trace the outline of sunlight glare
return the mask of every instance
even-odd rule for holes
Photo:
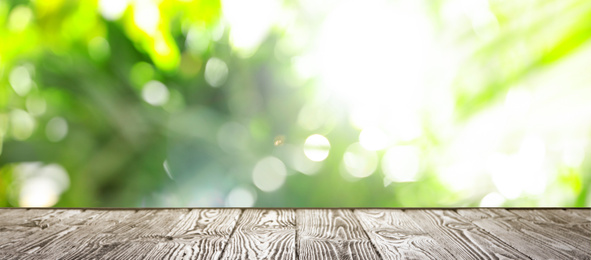
[[[43,166],[41,162],[28,162],[18,164],[15,168],[16,178],[23,182],[21,188],[20,186],[19,206],[24,207],[49,207],[54,205],[59,199],[60,194],[69,188],[70,182],[68,175],[64,168],[60,165],[56,164],[51,164]]]
[[[480,207],[501,207],[505,201],[505,198],[498,193],[496,192],[492,192],[483,197],[483,198],[480,202]]]
[[[31,9],[23,5],[20,5],[12,9],[8,18],[8,22],[7,26],[10,31],[16,32],[20,32],[27,28],[33,17],[33,13],[32,13]]]
[[[526,115],[531,105],[532,101],[532,96],[527,90],[519,88],[511,88],[506,95],[504,106],[505,112],[508,116],[514,118],[518,118],[522,117]]]
[[[587,140],[577,140],[567,144],[564,148],[562,158],[563,163],[567,166],[572,168],[576,168],[580,167],[583,162],[585,158],[585,147],[587,143]]]
[[[153,80],[146,83],[142,89],[142,97],[144,101],[154,106],[161,106],[167,103],[169,99],[169,91],[167,87],[162,83],[158,81]]]
[[[11,133],[14,138],[18,140],[24,140],[28,138],[32,135],[36,125],[35,119],[28,113],[20,109],[16,109],[11,112]]]
[[[138,1],[134,1],[134,6],[133,19],[138,28],[146,33],[151,36],[153,36],[156,34],[160,20],[160,12],[156,3],[151,0],[140,0]]]
[[[284,164],[281,160],[277,158],[272,156],[268,156],[260,160],[255,166],[253,170],[252,177],[253,182],[257,188],[263,191],[267,192],[271,192],[276,190],[280,188],[284,183],[286,179],[287,172],[286,168]]]
[[[349,145],[343,157],[343,159],[346,171],[352,176],[358,178],[362,178],[370,176],[376,169],[378,164],[378,157],[375,152],[369,151],[364,148],[358,143],[353,144]]]
[[[54,183],[50,180],[44,177],[38,177],[27,180],[21,188],[19,200],[19,207],[51,207],[58,201],[59,195],[56,188]]]
[[[207,62],[205,68],[205,79],[210,86],[215,87],[219,87],[224,84],[227,78],[229,72],[228,67],[224,61],[215,57],[211,57]]]
[[[285,151],[285,156],[288,167],[306,175],[312,175],[317,174],[323,163],[310,160],[304,153],[303,145],[294,145],[287,143],[283,145],[282,144],[281,149]]]
[[[304,153],[310,160],[315,161],[323,161],[328,157],[330,148],[330,143],[327,138],[319,134],[315,134],[308,137],[305,142],[304,147]]]
[[[380,129],[375,127],[370,127],[362,130],[359,136],[359,141],[361,145],[366,149],[372,151],[376,151],[381,150],[389,146],[391,142],[389,136]]]
[[[382,170],[387,178],[395,182],[409,182],[416,181],[420,166],[420,149],[414,146],[396,146],[387,150],[382,159]]]
[[[251,207],[254,205],[257,196],[256,191],[251,188],[247,187],[238,186],[233,188],[227,196],[225,202],[225,207]]]
[[[113,21],[118,19],[121,17],[128,5],[129,0],[99,0],[99,10],[101,14],[105,19]]]
[[[252,56],[266,36],[279,15],[281,9],[279,1],[271,0],[253,0],[249,1],[235,0],[222,0],[222,8],[223,14],[230,26],[230,44],[237,50],[239,55],[245,58]]]
[[[524,193],[535,195],[541,195],[546,188],[548,180],[548,172],[544,166],[545,149],[545,145],[543,141],[536,137],[528,136],[523,140],[518,153],[509,155],[501,154],[495,154],[489,159],[488,166],[493,182],[501,194],[508,199],[516,199]]]
[[[18,66],[11,71],[9,75],[9,82],[15,92],[20,96],[25,96],[30,90],[33,84],[29,70],[24,66]]]
[[[64,118],[60,117],[54,117],[47,123],[45,131],[47,137],[49,141],[54,142],[58,142],[62,140],[67,135],[68,131],[68,126],[67,122]]]

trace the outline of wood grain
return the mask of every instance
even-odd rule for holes
[[[47,228],[35,231],[35,236],[30,236],[20,241],[11,247],[9,243],[3,243],[3,252],[14,252],[4,256],[16,259],[79,259],[83,258],[112,259],[140,259],[147,258],[182,259],[186,257],[190,259],[207,259],[218,258],[238,217],[240,210],[177,210],[116,210],[112,211],[96,210],[79,211],[73,210],[58,210],[42,219],[37,218],[38,225]],[[73,216],[64,219],[63,213],[69,213]],[[161,258],[163,252],[167,256]]]
[[[440,242],[455,258],[470,259],[527,259],[528,256],[512,247],[507,243],[467,220],[454,211],[450,210],[405,210],[406,214],[417,223],[420,223],[422,229],[431,237],[435,240]]]
[[[45,258],[45,253],[43,250],[62,238],[65,241],[70,233],[77,229],[76,223],[80,220],[79,215],[85,211],[81,210],[43,210],[28,210],[31,211],[37,211],[36,213],[28,212],[24,213],[25,218],[21,218],[22,223],[21,227],[27,228],[27,232],[19,232],[18,226],[8,226],[7,230],[3,228],[0,237],[11,240],[0,245],[1,252],[10,252],[18,257],[13,259],[36,259]],[[6,215],[2,215],[2,222],[11,222],[11,219],[5,219]]]
[[[345,209],[301,209],[297,211],[298,231],[299,259],[380,259],[368,237],[351,210]]]
[[[355,212],[368,232],[374,243],[385,259],[449,259],[453,258],[470,259],[527,259],[527,256],[485,231],[480,229],[451,210],[356,210]]]
[[[221,254],[226,245],[242,211],[238,209],[201,209],[199,210],[192,210],[171,230],[167,236],[168,242],[160,243],[148,254],[148,258],[167,259],[217,259],[221,257]]]
[[[163,210],[149,211],[129,225],[114,230],[118,238],[111,241],[115,248],[101,257],[105,259],[128,259],[131,255],[136,259],[212,259],[218,258],[240,214],[240,210],[230,210],[216,209],[212,210],[198,209],[192,210],[182,209],[177,210]]]
[[[9,247],[14,243],[18,243],[23,239],[32,234],[46,227],[46,223],[42,222],[55,212],[54,210],[42,209],[33,209],[29,210],[25,209],[12,209],[10,210],[0,210],[0,251],[8,251],[7,247]]]
[[[591,259],[591,209],[485,209],[300,209],[52,209],[0,209],[0,259]]]
[[[528,255],[529,257],[537,259],[591,259],[591,238],[582,236],[578,233],[556,222],[546,222],[532,221],[536,216],[525,218],[504,209],[457,209],[458,213],[478,226],[486,230],[495,236],[501,239],[514,248]]]
[[[295,259],[296,255],[295,245],[296,227],[296,215],[294,210],[290,209],[279,210],[267,209],[246,209],[242,215],[238,224],[226,248],[222,259]]]
[[[570,234],[580,238],[591,238],[591,211],[587,211],[589,218],[585,218],[581,215],[575,213],[582,210],[570,210],[552,209],[544,210],[543,212],[529,209],[510,209],[508,211],[520,217],[524,220],[529,221],[537,225],[542,226],[546,229],[547,225],[549,229],[558,230],[562,233],[566,234]]]

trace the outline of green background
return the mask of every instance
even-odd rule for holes
[[[417,206],[591,206],[589,144],[591,125],[591,2],[571,0],[499,1],[304,1],[118,1],[67,1],[1,1],[0,13],[0,206],[114,207],[169,206],[378,207]],[[325,137],[331,146],[305,141],[314,133]]]

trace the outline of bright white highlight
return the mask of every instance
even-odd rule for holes
[[[59,195],[64,191],[68,189],[70,184],[69,178],[67,173],[63,167],[57,164],[52,164],[45,166],[38,162],[31,163],[22,163],[15,167],[16,178],[22,183],[19,196],[19,206],[24,207],[49,207],[54,205],[59,199]]]
[[[149,35],[154,35],[158,29],[158,25],[160,21],[160,12],[158,8],[154,2],[150,0],[144,0],[142,1],[135,1],[134,6],[133,19],[138,28],[145,32]]]
[[[120,18],[124,12],[128,5],[128,1],[126,0],[100,0],[99,3],[99,10],[101,14],[105,19],[110,20],[116,20]]]
[[[420,136],[423,128],[421,114],[424,104],[424,95],[425,79],[434,73],[434,69],[426,62],[438,48],[433,45],[434,40],[429,20],[419,4],[414,2],[393,2],[378,0],[361,1],[355,0],[344,2],[329,14],[323,25],[318,44],[313,55],[316,59],[312,64],[318,64],[320,83],[338,99],[348,105],[353,125],[364,130],[360,137],[361,146],[369,150],[383,150],[395,141],[410,141]]]
[[[362,178],[366,177],[370,175],[376,170],[378,162],[378,158],[375,152],[366,150],[358,143],[354,143],[347,148],[343,158],[346,171],[352,176],[358,178]]]
[[[505,198],[498,193],[494,192],[488,194],[481,200],[480,205],[480,207],[501,207],[505,201]]]
[[[61,117],[54,117],[47,123],[46,128],[46,135],[49,141],[54,142],[58,142],[62,140],[67,135],[68,131],[68,125],[65,119]]]
[[[25,6],[22,5],[15,7],[11,12],[8,18],[8,29],[11,31],[16,32],[20,32],[24,30],[28,26],[31,21],[33,17],[33,14],[30,8],[29,8]]]
[[[148,103],[154,106],[161,106],[167,103],[169,99],[169,91],[167,87],[162,83],[158,81],[151,81],[146,83],[142,89],[142,98]]]
[[[562,160],[565,165],[574,168],[580,167],[585,158],[585,147],[587,143],[587,140],[577,140],[565,146],[563,153]]]
[[[24,140],[30,137],[34,130],[36,125],[35,120],[33,117],[23,110],[16,109],[11,112],[11,132],[13,137],[18,140]]]
[[[329,154],[330,144],[327,138],[319,134],[315,134],[308,137],[305,142],[304,147],[304,153],[306,157],[313,161],[322,161],[327,158]]]
[[[265,38],[280,12],[280,1],[270,0],[253,0],[249,1],[235,0],[222,0],[222,8],[224,16],[230,25],[230,44],[237,50],[239,55],[246,58],[252,56],[260,44]]]
[[[388,149],[382,160],[382,169],[387,179],[396,182],[411,182],[416,180],[420,167],[420,150],[414,146],[396,146]]]
[[[262,159],[255,165],[252,176],[253,181],[256,186],[261,190],[266,192],[270,192],[274,191],[278,189],[284,184],[286,177],[287,173],[286,168],[283,162],[279,159],[275,157],[270,156]]]
[[[522,143],[518,153],[510,155],[498,154],[491,157],[489,161],[488,166],[492,179],[500,194],[509,199],[516,199],[524,193],[535,195],[542,194],[546,188],[548,176],[544,167],[545,145],[543,141],[536,137],[526,137]]]
[[[212,57],[207,61],[205,69],[205,81],[213,87],[218,87],[222,85],[226,80],[229,72],[228,67],[224,61],[218,58]]]
[[[525,116],[527,112],[528,112],[532,102],[532,95],[527,91],[523,89],[510,89],[506,96],[505,100],[504,107],[506,114],[510,117],[517,118]]]
[[[390,143],[390,137],[380,129],[375,127],[371,127],[362,130],[359,137],[359,141],[362,146],[366,149],[372,151],[376,151],[381,150],[387,147]]]
[[[225,205],[228,207],[251,207],[254,205],[257,196],[256,191],[248,187],[242,187],[241,186],[233,188],[227,196]]]
[[[33,82],[31,78],[31,75],[28,69],[24,66],[18,66],[11,71],[9,77],[9,82],[12,87],[16,93],[20,96],[25,96],[30,90],[32,86]]]

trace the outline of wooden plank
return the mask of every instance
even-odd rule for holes
[[[193,209],[167,234],[168,241],[158,243],[155,248],[148,253],[147,258],[158,259],[219,259],[223,250],[226,246],[232,232],[236,225],[241,213],[240,209]]]
[[[170,225],[176,223],[175,218],[187,212],[186,210],[100,210],[96,211],[90,210],[84,213],[95,214],[95,217],[82,222],[77,226],[75,231],[61,239],[52,242],[59,245],[51,245],[39,252],[43,256],[51,255],[54,251],[50,249],[61,248],[66,249],[59,258],[68,259],[104,259],[143,258],[153,248],[149,246],[156,244],[153,240],[164,239],[164,236],[158,236],[154,231],[160,231],[167,228]],[[136,241],[145,237],[147,241],[144,250],[138,249]]]
[[[577,216],[588,221],[591,221],[591,208],[577,208],[573,209],[561,209],[568,215],[572,215]]]
[[[165,258],[209,259],[209,256],[216,256],[220,254],[220,250],[229,236],[228,226],[234,227],[240,210],[219,210],[209,211],[179,209],[175,210],[157,210],[153,212],[148,212],[140,219],[134,223],[132,229],[122,230],[116,230],[116,239],[111,242],[117,246],[101,257],[105,259],[126,259],[130,256],[140,259],[152,257]],[[166,252],[166,256],[162,256],[162,252]]]
[[[52,213],[56,210],[52,209],[31,209],[9,208],[0,208],[0,225],[1,227],[13,225],[17,224],[21,224],[32,219],[44,216]]]
[[[134,210],[115,210],[111,211],[99,210],[87,210],[75,217],[77,222],[64,223],[76,229],[60,238],[53,241],[36,252],[35,256],[42,256],[46,259],[67,259],[98,258],[114,247],[111,241],[115,235],[112,231],[127,224],[131,220],[142,214]]]
[[[589,237],[584,238],[573,233],[565,229],[551,223],[541,225],[538,223],[514,214],[507,210],[503,209],[457,209],[458,213],[478,226],[484,229],[500,239],[502,239],[516,249],[535,259],[587,259],[591,258],[591,246]]]
[[[569,214],[573,211],[568,211],[560,209],[546,209],[542,210],[522,209],[508,209],[508,211],[526,220],[549,229],[558,230],[562,233],[567,234],[571,234],[575,236],[579,236],[581,238],[589,238],[591,242],[591,218],[588,219],[576,214]],[[588,211],[591,216],[591,209]]]
[[[357,217],[381,256],[385,259],[450,259],[454,256],[435,240],[428,235],[423,229],[401,210],[397,209],[356,209],[354,213]]]
[[[8,214],[3,214],[1,223],[2,223],[0,243],[0,250],[4,251],[27,252],[45,244],[53,238],[63,235],[62,232],[69,228],[61,223],[69,221],[69,218],[81,213],[81,210],[30,210],[18,209],[13,212]]]
[[[420,223],[421,228],[431,237],[435,240],[440,242],[441,245],[454,255],[454,258],[469,259],[527,259],[528,256],[514,248],[509,244],[477,226],[470,221],[465,219],[453,210],[406,210],[405,213],[417,223]]]
[[[296,255],[295,245],[296,229],[296,215],[294,210],[290,209],[246,209],[242,215],[238,224],[227,246],[221,259],[295,259]]]
[[[66,209],[0,209],[0,259],[235,259],[425,259],[485,259],[490,258],[529,259],[591,259],[591,209],[460,209],[456,211],[444,209],[359,209],[354,211],[343,209],[155,209],[100,210]]]
[[[2,238],[6,240],[10,228],[9,223],[25,225],[24,229],[11,232],[22,238],[12,242],[5,241],[0,243],[2,259],[44,259],[117,258],[126,259],[132,256],[136,258],[164,258],[160,256],[196,259],[218,259],[241,212],[237,209],[225,209],[193,210],[179,209],[177,210],[87,210],[67,210],[45,211],[45,214],[36,214],[36,218],[10,222],[4,218],[0,218],[4,232]],[[18,219],[19,214],[29,216],[28,211],[11,209],[14,219]],[[32,220],[35,224],[28,224]]]
[[[0,251],[13,243],[15,243],[35,232],[40,229],[44,228],[47,223],[42,223],[42,221],[55,212],[55,210],[39,209],[0,209]]]
[[[46,220],[40,222],[41,230],[34,231],[34,235],[29,236],[15,244],[9,250],[14,252],[26,254],[18,259],[48,259],[67,258],[67,254],[76,251],[81,247],[85,247],[84,238],[88,236],[90,240],[97,240],[96,233],[85,231],[86,224],[94,219],[104,215],[114,215],[122,211],[115,211],[111,212],[103,211],[65,210],[57,210],[56,213],[63,213],[61,214],[49,215]],[[99,222],[95,225],[99,228],[109,227],[110,223],[101,217]]]
[[[298,251],[299,259],[380,259],[372,244],[359,222],[351,210],[343,209],[297,209]]]

